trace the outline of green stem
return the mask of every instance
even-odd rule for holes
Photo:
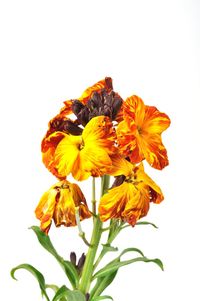
[[[82,229],[80,219],[79,213],[79,209],[77,206],[75,209],[75,216],[78,229],[79,233],[79,235],[82,239],[84,243],[88,246],[90,246],[90,245],[85,236],[85,233]]]
[[[95,191],[96,193],[95,177],[93,177],[92,180],[92,211],[95,216],[96,214],[96,198]]]
[[[89,290],[92,279],[92,275],[94,270],[94,267],[93,267],[96,255],[100,241],[102,233],[102,223],[100,220],[98,216],[96,216],[93,220],[93,230],[89,248],[88,251],[82,273],[82,277],[80,282],[79,289],[84,294],[86,294]],[[102,177],[101,196],[107,191],[109,184],[109,176],[105,175],[107,176]],[[93,184],[93,188],[94,190],[94,186]]]
[[[120,225],[118,225],[118,222],[115,220],[111,220],[110,225],[110,229],[107,240],[106,245],[111,245],[111,244],[117,236],[121,231],[123,228],[122,229],[122,224]],[[96,269],[100,262],[107,252],[109,252],[108,250],[103,247],[103,248],[96,261],[94,265],[94,270]],[[114,230],[115,231],[112,231],[115,226],[115,222],[117,224],[116,227]],[[101,230],[104,231],[104,230],[105,229]]]

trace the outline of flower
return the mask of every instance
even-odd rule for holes
[[[109,171],[112,165],[112,161],[110,156],[114,154],[116,150],[114,143],[116,138],[115,132],[113,128],[111,120],[106,115],[92,118],[83,130],[82,135],[73,135],[58,131],[51,134],[44,140],[42,149],[43,155],[43,162],[50,171],[59,178],[62,179],[71,173],[75,179],[80,181],[86,179],[90,176],[101,176]]]
[[[152,106],[148,106],[144,105],[142,99],[137,96],[130,96],[123,104],[123,116],[124,120],[120,122],[117,128],[117,132],[118,142],[119,148],[122,154],[130,159],[132,163],[138,163],[145,159],[153,167],[157,169],[162,169],[168,165],[168,161],[167,152],[162,142],[161,137],[162,132],[168,128],[170,124],[170,119],[166,114],[159,112],[157,108]]]
[[[53,219],[55,223],[56,227],[58,227],[61,225],[67,226],[67,227],[76,225],[75,210],[77,206],[79,209],[80,220],[91,217],[91,214],[87,206],[85,198],[81,190],[77,184],[71,183],[65,180],[59,182],[54,185],[47,191],[43,195],[35,211],[36,216],[41,222],[41,230],[47,234],[48,233]]]
[[[134,226],[138,219],[144,216],[148,213],[149,207],[150,202],[159,203],[164,199],[163,195],[161,190],[151,178],[144,172],[144,168],[142,163],[138,166],[133,167],[132,171],[129,176],[125,177],[124,182],[120,185],[116,187],[112,188],[101,198],[99,206],[99,210],[100,218],[103,222],[113,218],[120,219],[123,221],[127,222],[131,225]]]

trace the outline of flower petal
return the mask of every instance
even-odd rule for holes
[[[121,185],[113,188],[108,191],[108,193],[104,194],[102,198],[100,200],[99,209],[98,209],[100,216],[101,221],[107,221],[108,219],[117,218],[121,218],[121,215],[125,207],[127,200],[126,201],[127,196],[128,184],[129,183],[125,182]]]
[[[87,102],[90,98],[94,92],[99,92],[104,88],[109,91],[112,90],[112,79],[108,77],[96,83],[92,86],[86,89],[78,100],[79,100],[83,103],[86,104]]]
[[[127,160],[120,155],[118,154],[114,154],[110,156],[110,157],[112,161],[112,166],[108,173],[108,174],[116,177],[122,175],[127,176],[131,174],[133,169],[133,165]]]
[[[110,154],[112,154],[115,150],[114,144],[116,137],[115,131],[113,127],[112,123],[109,117],[103,116],[99,116],[92,118],[86,126],[84,130],[82,135],[85,145],[87,144],[93,146],[94,144],[108,152]]]
[[[143,123],[145,115],[145,106],[143,100],[139,97],[135,95],[128,97],[125,101],[123,105],[124,117],[124,119],[129,123],[134,121],[137,126],[141,126]]]
[[[156,203],[160,203],[164,198],[162,191],[158,185],[144,172],[144,167],[142,162],[137,168],[138,168],[137,173],[137,179],[139,182],[142,181],[149,187],[150,191],[150,197],[152,202]]]
[[[55,151],[55,156],[54,161],[55,159],[55,164],[59,173],[59,174],[67,176],[73,169],[74,164],[77,159],[79,155],[80,150],[80,146],[82,142],[81,136],[76,136],[68,135],[66,134],[65,136],[60,142],[57,147]]]
[[[57,169],[56,167],[55,160],[55,153],[57,146],[61,140],[65,137],[65,134],[61,132],[56,132],[46,137],[48,138],[45,137],[42,142],[41,148],[42,152],[42,160],[44,164],[52,174],[56,176],[57,178],[62,179],[66,177],[65,174],[60,174]]]
[[[160,134],[169,127],[170,123],[170,119],[169,118],[166,114],[159,111],[158,110],[156,107],[150,106],[146,106],[145,109],[145,117],[144,119],[142,132],[146,133],[145,132],[153,134]]]
[[[46,233],[48,233],[49,230],[51,225],[55,207],[56,203],[56,197],[58,193],[55,189],[50,189],[50,190],[44,193],[35,211],[36,216],[41,222],[41,230]]]
[[[158,134],[151,134],[153,135],[149,136],[145,139],[144,138],[140,140],[140,146],[143,152],[145,158],[150,165],[155,168],[160,170],[162,169],[169,164],[167,153],[167,151],[162,143],[161,136]]]

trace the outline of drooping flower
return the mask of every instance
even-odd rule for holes
[[[115,187],[110,189],[100,200],[99,209],[100,218],[103,222],[113,218],[118,219],[127,222],[131,225],[134,226],[138,219],[144,216],[148,213],[150,202],[159,203],[164,199],[163,195],[161,190],[151,178],[144,172],[144,168],[142,163],[138,166],[133,167],[132,172],[126,177],[121,185]]]
[[[168,116],[164,113],[159,112],[157,108],[152,106],[147,106],[143,103],[142,99],[137,96],[130,96],[123,104],[123,116],[124,120],[120,122],[117,128],[117,132],[118,142],[119,148],[122,154],[130,159],[132,163],[138,163],[145,159],[153,167],[157,169],[163,169],[168,163],[167,152],[162,142],[161,137],[162,132],[168,128],[170,124],[170,120]]]
[[[82,135],[73,135],[58,131],[53,133],[46,138],[43,144],[42,153],[43,151],[43,161],[47,168],[56,176],[61,179],[65,178],[68,174],[72,173],[73,177],[77,180],[82,180],[86,179],[90,176],[101,176],[109,171],[112,165],[112,161],[110,156],[116,152],[116,148],[114,144],[116,138],[112,123],[108,117],[104,116],[101,116],[92,118],[83,130]]]
[[[35,211],[36,216],[41,222],[41,230],[47,234],[49,231],[53,219],[57,228],[61,225],[67,226],[67,227],[76,225],[75,211],[78,206],[79,212],[80,220],[91,217],[91,214],[87,206],[85,198],[81,190],[77,184],[71,183],[65,180],[59,182],[54,185],[47,191],[43,195]]]

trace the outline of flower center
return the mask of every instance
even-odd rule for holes
[[[81,150],[83,149],[85,145],[82,137],[81,136],[81,141],[78,147],[80,151]]]

